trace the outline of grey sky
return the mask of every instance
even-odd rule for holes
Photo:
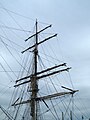
[[[14,15],[12,14],[16,20],[20,20],[18,22],[24,29],[29,30],[32,28],[35,19],[37,18],[38,20],[39,21],[44,23],[53,24],[53,28],[55,32],[59,33],[59,37],[58,37],[60,45],[61,52],[63,56],[65,63],[66,61],[68,65],[72,67],[72,69],[70,73],[75,88],[80,90],[80,92],[78,94],[81,99],[82,104],[87,107],[88,105],[88,109],[87,110],[89,115],[90,107],[90,103],[89,105],[90,97],[90,92],[89,94],[90,88],[90,52],[89,54],[90,50],[90,0],[30,0],[0,0],[0,17],[0,21],[3,21],[4,24],[8,26],[11,26],[16,28],[19,26],[14,22],[13,22],[12,18],[8,17],[8,13],[5,12],[2,8],[3,6],[8,9],[17,13],[19,13],[30,18],[31,18],[31,20],[27,20],[23,18],[17,17],[17,15]],[[22,37],[26,38],[27,34]],[[85,101],[87,97],[87,104]],[[18,35],[21,35],[21,33],[18,33]],[[17,43],[18,43],[18,41],[14,41]],[[9,59],[10,59],[8,56],[6,57]],[[0,34],[4,34],[2,33],[4,32],[0,33]],[[11,36],[12,38],[13,40],[13,36]],[[23,38],[22,42],[24,40]],[[19,43],[21,42],[20,40]],[[24,46],[24,41],[23,44]]]

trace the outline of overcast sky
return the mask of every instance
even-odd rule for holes
[[[31,30],[33,22],[34,24],[36,19],[36,18],[41,22],[51,24],[53,25],[53,28],[56,33],[58,33],[58,37],[60,45],[61,53],[65,62],[67,62],[68,66],[72,66],[72,70],[70,72],[71,78],[73,82],[74,88],[79,89],[80,91],[78,94],[78,95],[81,99],[82,104],[80,105],[84,104],[85,107],[87,107],[88,115],[90,112],[90,103],[89,105],[90,97],[90,50],[90,0],[0,0],[0,25],[4,25],[2,24],[12,27],[19,28],[21,26],[24,28],[22,29]],[[1,8],[5,8],[14,12],[19,13],[24,16],[26,16],[30,18],[31,19],[27,20],[24,18],[19,17],[16,15],[12,13],[9,13],[13,16],[15,17],[11,18],[10,18],[9,14],[3,9]],[[13,23],[13,19],[18,20],[19,27],[18,26],[15,22],[15,20]],[[21,36],[21,38],[26,38],[27,35],[22,36],[24,37]],[[3,35],[3,32],[1,32],[0,35]],[[17,43],[18,43],[18,41],[14,41]],[[13,38],[11,34],[12,40]],[[21,40],[24,41],[24,40],[25,39]],[[20,32],[19,35],[21,34]],[[19,43],[20,45],[20,40]],[[8,56],[7,57],[9,60]]]

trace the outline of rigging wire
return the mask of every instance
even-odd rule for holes
[[[0,55],[1,57],[5,62],[9,68],[16,78],[17,78],[16,73],[15,75],[14,71],[12,71],[11,67],[9,65],[1,54]],[[7,72],[6,69],[5,72]]]
[[[27,71],[16,58],[9,49],[2,39],[1,37],[0,39],[1,41],[4,45],[13,58],[17,61],[17,63],[21,66]]]
[[[70,72],[68,72],[69,78],[71,84],[73,89],[74,89],[74,87],[71,77]],[[62,60],[65,61],[62,53],[62,50],[60,48],[62,47],[59,47],[60,52],[62,57]],[[60,46],[61,45],[59,41],[58,36],[56,36],[57,40],[57,44]],[[67,75],[67,74],[66,73],[66,75]]]
[[[17,46],[24,49],[24,47],[12,41],[8,38],[4,37],[5,36],[0,35],[0,37],[5,39]]]
[[[14,119],[16,119],[18,114],[19,114],[19,110],[21,105],[20,104],[17,108],[17,110],[15,114]],[[20,103],[21,102],[23,98],[24,90],[23,91],[20,99]]]
[[[30,20],[34,21],[36,20],[29,17],[22,15],[19,13],[13,11],[6,8],[5,8],[0,2],[1,6],[0,8],[1,8],[9,12],[17,15]]]
[[[41,58],[41,56],[39,56],[39,58],[41,62],[45,69],[45,66]],[[51,82],[54,86],[54,88],[56,91],[57,92],[58,92],[55,87],[55,85]],[[47,59],[47,56],[46,57]],[[48,60],[48,62],[49,62],[49,61]],[[50,77],[49,76],[49,78],[50,78]],[[61,84],[60,85],[61,87]]]
[[[53,106],[52,107],[48,107],[50,108],[39,115],[42,115],[46,113],[50,111],[48,110],[53,108]],[[62,102],[60,101],[54,105],[54,107],[56,107]]]
[[[64,115],[65,116],[67,112],[72,101],[72,97],[71,97],[68,105]]]
[[[4,25],[0,25],[0,28],[6,28],[10,30],[15,30],[19,31],[26,32],[30,33],[32,31],[29,31],[22,29],[11,27]]]
[[[47,86],[48,85],[48,81],[46,86],[47,86],[47,89],[49,94],[49,90],[50,90],[49,86]],[[62,102],[65,109],[66,109],[65,105],[64,105],[65,103]],[[54,89],[56,90],[56,92],[58,92],[57,89],[55,88],[55,86],[54,86]],[[60,111],[61,110],[60,107],[58,106]],[[43,66],[45,67],[42,61]],[[50,82],[51,80],[49,76]],[[45,80],[45,83],[46,83],[46,80]],[[52,82],[51,82],[52,83]],[[53,84],[54,85],[54,84]],[[49,89],[49,90],[48,89]]]
[[[73,112],[71,113],[74,114],[74,97],[72,93],[72,110]],[[74,120],[74,116],[72,114],[73,117]]]
[[[9,78],[13,81],[14,81],[12,77],[10,76],[8,72],[6,72],[6,70],[2,64],[0,62],[0,65],[3,69]]]
[[[39,51],[39,53],[51,58],[57,61],[58,62],[64,62],[62,61],[61,61],[58,59],[54,57],[50,56],[50,53],[49,55],[45,53]],[[50,62],[51,62],[51,61],[50,60]]]
[[[87,108],[85,106],[82,102],[82,101],[79,96],[78,94],[77,99],[79,103],[82,107],[82,109],[86,112],[81,112],[82,114],[89,117],[88,114]],[[79,110],[80,110],[80,109],[79,108]]]
[[[23,66],[26,66],[27,63],[27,61],[31,62],[28,59],[30,57],[27,55],[27,57],[23,59],[23,63],[24,65]],[[25,93],[25,95],[29,95],[25,93],[25,90],[23,90],[24,92],[23,94]],[[32,68],[32,66],[31,67],[29,66],[29,69],[31,69]],[[25,89],[28,87],[25,85]],[[18,89],[16,91],[16,96],[17,96],[17,91]],[[20,94],[21,94],[22,91],[22,89],[21,89]],[[15,101],[15,95],[13,99]],[[18,115],[18,112],[19,110],[17,111],[17,115],[16,116]],[[27,71],[27,74],[28,74],[29,70]],[[23,74],[21,74],[21,77]],[[24,97],[24,96],[22,95]],[[28,57],[28,58],[27,57]],[[32,60],[31,60],[32,61]],[[24,72],[24,71],[23,71]],[[22,88],[23,88],[23,87]],[[20,98],[20,97],[19,97]],[[19,108],[18,108],[19,109]]]
[[[46,59],[46,57],[44,58],[43,56],[42,58],[48,61],[49,62],[51,62],[48,64],[52,63],[52,60]],[[58,60],[56,55],[54,52],[53,50],[54,55],[55,57],[56,56],[55,59],[56,57],[56,61],[57,59],[59,63],[60,62],[62,61]],[[70,79],[69,79],[71,83],[72,87],[73,85],[70,75],[69,76]],[[51,50],[52,51],[50,44],[49,47]],[[49,55],[46,54],[48,58]],[[54,57],[53,59],[55,60]],[[44,52],[43,54],[45,54]],[[58,41],[58,40],[57,39],[57,41]],[[58,44],[59,46],[59,43]],[[43,47],[42,46],[42,48],[43,48]],[[44,51],[44,50],[43,49],[43,51]],[[66,75],[67,75],[67,74],[66,73]],[[62,76],[63,76],[63,75],[62,74]],[[66,80],[66,82],[67,82],[67,81]]]
[[[24,38],[20,36],[21,35],[16,34],[15,30],[11,29],[8,30],[11,32],[19,38],[22,39]],[[6,24],[0,20],[1,24],[4,26],[6,26]],[[5,31],[7,29],[3,30]],[[1,28],[2,30],[2,27],[0,27]],[[19,29],[19,28],[18,27],[18,29]],[[3,28],[3,29],[4,29],[4,28]]]
[[[46,102],[43,100],[43,101],[48,109],[52,114],[56,120],[57,120],[56,116],[54,114]]]
[[[55,113],[57,117],[57,119],[60,119],[58,115],[54,105],[52,101],[53,100],[50,100],[53,107]]]
[[[5,8],[0,2],[1,6],[0,8],[5,10],[14,14],[22,17],[32,21],[35,21],[35,19],[28,17],[14,11],[10,10],[6,8]],[[45,22],[39,21],[37,22],[47,25],[48,25],[50,24]]]
[[[0,3],[2,6],[2,7],[8,14],[12,19],[19,27],[20,29],[24,30],[22,26],[18,23],[8,10],[4,8],[4,6]],[[25,34],[27,35],[26,31]]]
[[[24,69],[22,70],[22,65],[20,69],[21,69],[18,75],[18,77],[22,77],[24,73]],[[18,89],[17,88],[15,92],[16,95],[13,96],[16,97],[17,94],[19,90],[18,89],[20,89],[18,88]],[[24,67],[26,63],[24,62],[25,61],[25,57],[22,62],[24,64]],[[15,98],[12,99],[15,100]],[[22,74],[20,75],[20,73]],[[21,90],[22,91],[22,89]],[[22,71],[22,72],[21,72]]]
[[[17,51],[19,50],[15,50],[17,49],[13,47],[4,42],[4,44],[15,51],[20,59],[21,59],[21,57],[19,53]],[[1,42],[2,42],[2,41],[1,40]]]
[[[58,118],[59,118],[57,113],[54,107],[53,107],[57,117]],[[54,105],[53,104],[51,100],[50,99],[52,106]],[[49,94],[48,88],[47,86],[47,90]],[[38,57],[40,58],[39,55]],[[45,66],[44,65],[44,67],[45,67]]]
[[[4,95],[4,94],[7,90],[4,89],[6,88],[11,88],[13,86],[9,86],[11,82],[12,83],[13,82],[11,80],[7,85],[3,85],[5,86],[0,90],[0,93],[4,90],[6,91],[0,95]],[[1,84],[1,83],[0,82],[0,84]]]
[[[74,105],[80,112],[80,113],[86,117],[87,120],[89,118],[80,110],[78,106],[74,103]]]
[[[71,80],[71,79],[70,78],[70,80]],[[72,82],[71,81],[71,83],[72,83]],[[73,86],[73,85],[72,84],[72,86]]]

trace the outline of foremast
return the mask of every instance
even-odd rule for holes
[[[42,78],[47,78],[45,77],[51,76],[58,73],[65,71],[67,71],[72,68],[68,68],[62,69],[52,72],[51,72],[47,74],[46,72],[53,70],[56,68],[58,68],[62,66],[66,66],[66,63],[61,64],[54,66],[50,68],[48,68],[39,72],[37,70],[38,65],[37,67],[38,48],[38,44],[39,45],[48,40],[52,38],[57,36],[57,34],[55,34],[39,42],[38,41],[38,34],[47,29],[52,26],[50,25],[48,26],[39,31],[38,30],[38,23],[36,19],[36,30],[35,34],[34,34],[25,40],[26,41],[33,37],[35,37],[35,44],[22,51],[22,53],[23,53],[33,48],[34,48],[33,52],[34,54],[34,73],[28,76],[26,76],[17,80],[16,79],[16,83],[17,83],[19,84],[17,84],[13,87],[17,87],[24,84],[31,83],[30,86],[31,84],[30,88],[31,86],[31,99],[27,100],[28,101],[23,101],[19,103],[15,102],[16,103],[12,104],[12,106],[16,106],[22,104],[30,103],[31,107],[31,111],[30,115],[32,116],[32,120],[38,120],[38,114],[37,116],[38,111],[38,107],[37,103],[38,104],[37,102],[39,101],[43,101],[45,104],[46,106],[45,100],[60,96],[62,96],[68,94],[73,94],[79,90],[75,90],[67,89],[71,91],[67,92],[65,92],[55,93],[50,95],[39,97],[37,95],[39,89],[38,88],[38,80]],[[18,83],[19,81],[24,81],[24,82]],[[28,80],[26,79],[30,78],[30,80]],[[44,73],[44,75],[41,74]]]

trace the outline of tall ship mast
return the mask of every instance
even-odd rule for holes
[[[35,28],[35,33],[30,36],[31,37],[26,38],[25,42],[29,41],[30,39],[34,38],[34,44],[33,44],[27,48],[22,51],[22,54],[24,54],[27,52],[32,53],[32,57],[33,57],[31,64],[32,68],[31,70],[29,66],[27,72],[29,74],[22,76],[24,77],[19,78],[16,80],[16,84],[14,86],[17,90],[15,94],[13,96],[15,95],[17,97],[13,97],[11,104],[11,105],[13,108],[13,112],[9,111],[11,113],[10,115],[7,111],[6,112],[2,106],[0,107],[7,117],[8,120],[52,120],[50,119],[57,120],[64,120],[64,113],[57,110],[56,109],[58,106],[58,102],[60,102],[61,97],[68,95],[73,97],[73,94],[77,92],[78,92],[78,90],[74,90],[70,88],[63,86],[59,86],[63,88],[63,90],[62,92],[57,90],[54,84],[55,82],[55,78],[53,83],[52,81],[51,78],[52,77],[58,74],[62,74],[64,72],[68,72],[71,68],[72,67],[67,67],[66,63],[54,64],[53,66],[45,68],[46,69],[39,69],[38,63],[39,65],[38,59],[40,59],[39,52],[39,47],[46,42],[50,42],[49,41],[57,36],[57,34],[54,34],[48,37],[46,37],[42,40],[39,40],[39,35],[44,31],[53,26],[51,25],[49,25],[40,30],[38,30],[38,22],[36,19]],[[49,83],[49,79],[51,81],[55,91],[51,93],[50,92],[49,88],[47,83],[47,88],[48,90],[46,91],[45,89],[41,91],[47,93],[43,95],[39,93],[40,89],[40,85],[38,84],[44,79],[45,82],[43,82],[41,83],[43,87],[45,83],[46,82]],[[66,109],[64,104],[61,99],[61,102],[66,110],[67,113],[67,109]],[[63,110],[62,106],[57,109],[62,109],[63,112]],[[70,112],[71,116],[71,120],[72,118],[72,112]],[[42,104],[42,110],[40,105],[40,104]],[[51,92],[53,88],[51,86]],[[47,114],[47,117],[45,117],[45,114]],[[52,102],[55,100],[57,102]],[[42,63],[43,65],[43,61],[41,61]],[[20,89],[19,91],[18,89],[19,87]],[[25,87],[26,89],[26,90],[24,89]],[[62,115],[62,116],[60,115],[61,113]],[[49,78],[48,80],[46,79]],[[18,93],[21,92],[20,94]],[[24,67],[23,69],[25,69]],[[52,111],[51,109],[52,107]],[[51,116],[52,114],[52,118]],[[51,102],[48,102],[49,101]]]
[[[43,96],[38,96],[39,86],[38,87],[38,82],[42,81],[41,80],[41,79],[49,77],[54,75],[65,71],[69,71],[70,67],[66,67],[66,63],[64,63],[54,66],[51,67],[38,72],[38,58],[39,50],[38,52],[39,45],[40,45],[49,40],[57,36],[57,34],[55,34],[46,38],[43,40],[39,42],[38,39],[38,35],[42,32],[51,27],[52,25],[47,26],[39,31],[38,30],[38,23],[36,19],[36,23],[35,26],[36,30],[35,34],[32,35],[25,40],[26,41],[27,41],[33,37],[35,38],[35,44],[29,47],[22,51],[22,53],[24,53],[31,50],[33,53],[33,58],[34,56],[33,63],[33,73],[27,76],[21,78],[17,80],[16,81],[16,85],[13,87],[17,87],[22,86],[26,84],[29,84],[30,89],[29,93],[30,91],[30,99],[26,100],[27,101],[16,102],[13,104],[12,105],[13,107],[17,106],[21,104],[25,104],[29,103],[30,105],[30,120],[39,120],[41,119],[39,113],[39,102],[42,101],[49,110],[49,107],[47,103],[46,104],[46,100],[48,100],[54,98],[55,98],[69,94],[73,95],[74,93],[78,91],[79,90],[74,90],[67,88],[63,86],[62,87],[70,91],[63,92],[59,92]],[[63,66],[65,66],[64,70],[59,68]],[[56,69],[58,68],[58,70],[54,70]],[[24,120],[24,116],[23,119]],[[58,118],[57,116],[56,118]],[[27,80],[28,79],[30,80]]]

